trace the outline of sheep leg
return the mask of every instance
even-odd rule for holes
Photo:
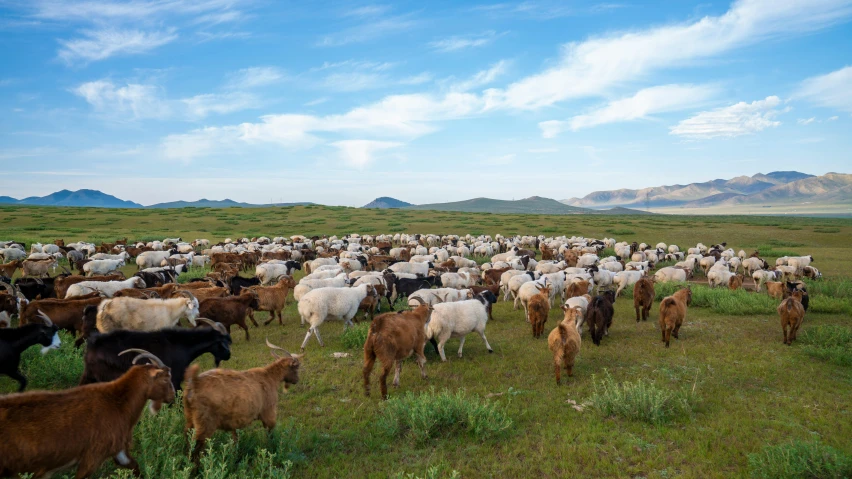
[[[479,332],[479,333],[484,341],[489,353],[493,353],[493,350],[488,342],[488,341],[485,335],[484,330],[480,331]],[[460,349],[460,354],[461,352],[461,347]]]
[[[324,347],[324,343],[321,338],[318,328],[319,327],[316,327],[312,329],[314,329],[314,333],[321,347]]]
[[[393,386],[397,388],[399,387],[400,382],[400,378],[402,367],[402,360],[398,360],[394,362],[396,363],[395,374],[393,382]]]
[[[574,365],[573,361],[569,361],[571,362],[566,362],[566,372],[568,377],[573,377],[573,365]]]
[[[462,336],[460,339],[460,346],[458,352],[458,357],[461,358],[462,358],[463,348],[464,343],[466,339],[466,336]]]
[[[788,339],[788,326],[786,320],[782,322],[784,344],[786,345],[790,345],[791,343]]]
[[[439,355],[441,358],[442,362],[446,362],[447,360],[444,349],[444,347],[449,337],[445,337],[447,338],[444,338],[439,342],[437,347]]]
[[[672,336],[677,339],[679,339],[679,330],[682,324],[682,322],[677,322],[679,323],[676,323],[672,332]]]
[[[640,320],[640,309],[639,305],[635,305],[636,322],[638,323]]]
[[[514,301],[513,310],[517,310],[518,309],[518,305],[519,299],[517,296],[514,296]]]
[[[556,382],[557,386],[559,386],[561,381],[561,370],[562,368],[559,361],[556,358],[554,361],[554,367]]]
[[[313,332],[313,328],[309,328],[307,332],[304,340],[302,344],[301,345],[301,351],[305,351],[304,350]]]
[[[269,316],[267,320],[267,321],[264,322],[264,326],[266,326],[270,324],[275,318],[276,320],[276,310],[275,312],[274,310],[269,312]],[[249,313],[249,314],[253,321],[253,311]]]
[[[256,321],[254,317],[254,312],[253,310],[249,310],[248,314],[249,318],[254,325],[255,327],[259,327],[259,325]]]

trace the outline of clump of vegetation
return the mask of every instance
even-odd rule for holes
[[[409,392],[402,396],[393,398],[387,401],[378,422],[379,429],[394,437],[405,437],[417,443],[423,443],[434,438],[466,434],[478,440],[487,440],[503,435],[514,423],[497,404],[468,394],[462,390],[453,393],[446,390],[436,393],[433,388],[429,393],[417,394]]]
[[[617,382],[607,371],[602,379],[594,378],[594,393],[586,402],[594,409],[606,417],[612,416],[659,425],[690,415],[693,411],[697,401],[694,391],[674,391],[657,386],[654,382],[646,379],[640,379],[633,381]]]
[[[627,229],[607,229],[606,232],[612,235],[620,236],[629,235],[634,235],[635,231]]]
[[[370,324],[365,322],[357,324],[355,326],[345,329],[341,336],[341,341],[344,347],[348,349],[363,349],[368,333]]]
[[[799,335],[798,339],[803,346],[803,351],[812,356],[826,361],[835,364],[843,366],[852,366],[852,329],[846,327],[830,325],[822,325],[807,328]]]
[[[61,344],[59,349],[51,350],[44,354],[40,352],[41,347],[31,347],[22,354],[21,361],[21,370],[28,380],[28,390],[41,389],[64,389],[78,385],[83,372],[83,349],[74,347],[74,337],[69,333],[62,331],[59,332]]]
[[[177,281],[178,283],[182,284],[190,282],[192,279],[196,279],[205,277],[208,273],[212,271],[210,268],[206,267],[202,268],[196,267],[185,272],[178,276]]]
[[[829,446],[824,445],[817,441],[797,441],[785,444],[767,446],[759,453],[748,455],[748,462],[751,477],[757,479],[808,479],[812,478],[829,479],[838,479],[852,477],[852,456]]]
[[[417,475],[414,473],[407,473],[401,472],[392,477],[395,479],[439,479],[444,478],[453,479],[457,479],[461,477],[460,473],[455,470],[447,471],[444,465],[438,466],[430,466],[422,476]]]

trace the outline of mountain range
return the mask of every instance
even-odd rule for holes
[[[402,208],[410,206],[414,206],[413,204],[390,197],[379,197],[368,203],[361,208],[376,208],[380,209],[397,208]]]
[[[155,209],[197,207],[219,208],[234,207],[261,207],[309,205],[314,203],[306,202],[263,204],[253,204],[235,201],[230,199],[218,200],[201,199],[196,201],[179,201],[162,203],[146,206],[130,201],[126,201],[97,190],[82,189],[76,191],[62,190],[43,197],[30,197],[19,200],[8,196],[0,196],[0,204],[25,205],[52,206],[98,207],[107,208],[148,208]]]
[[[728,180],[722,179],[684,185],[679,184],[636,189],[623,189],[593,192],[581,198],[572,198],[560,201],[566,205],[586,208],[637,207],[664,210],[668,208],[702,208],[744,205],[767,206],[779,204],[788,205],[797,203],[806,204],[827,204],[852,203],[852,175],[836,173],[815,176],[793,171],[779,171],[770,173],[736,177]]]

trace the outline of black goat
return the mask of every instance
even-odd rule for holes
[[[24,391],[28,381],[21,373],[19,369],[22,352],[34,345],[39,344],[43,346],[42,352],[46,353],[49,349],[54,349],[59,347],[58,329],[47,316],[41,315],[45,324],[28,324],[18,328],[0,329],[0,374],[8,376],[19,383],[19,392]]]
[[[18,278],[15,282],[14,286],[24,295],[27,300],[32,301],[39,297],[43,299],[54,298],[55,296],[54,282],[56,278],[71,276],[64,273],[55,277],[37,278]]]
[[[202,322],[209,322],[213,328],[169,328],[148,332],[120,330],[109,333],[92,335],[87,342],[87,350],[84,359],[84,370],[80,383],[81,385],[99,382],[107,382],[118,378],[132,367],[132,356],[118,356],[120,352],[129,349],[143,349],[150,352],[162,360],[165,365],[171,368],[173,385],[176,390],[180,389],[185,371],[196,358],[206,353],[212,353],[217,368],[221,361],[229,360],[231,356],[231,337],[220,323],[215,323],[205,318],[196,318]]]
[[[246,278],[238,276],[234,276],[229,283],[230,295],[237,295],[241,294],[242,288],[247,288],[251,286],[260,285],[261,281],[257,278]],[[300,264],[298,269],[302,269]]]
[[[599,346],[604,335],[608,334],[608,330],[612,323],[614,314],[614,309],[613,304],[615,300],[615,291],[606,291],[600,295],[595,297],[592,301],[587,310],[585,320],[588,323],[591,336],[595,345]]]

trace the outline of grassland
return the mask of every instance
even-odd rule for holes
[[[429,379],[422,381],[413,362],[404,364],[401,389],[391,389],[391,402],[364,397],[361,382],[360,327],[345,334],[340,322],[322,325],[325,348],[309,342],[301,382],[280,398],[278,431],[269,443],[259,436],[259,425],[248,430],[242,448],[263,447],[290,462],[288,473],[270,477],[422,477],[499,477],[849,477],[852,451],[852,371],[849,360],[852,248],[852,221],[840,219],[745,217],[621,217],[501,215],[315,207],[256,209],[113,210],[44,208],[0,208],[0,238],[20,241],[146,239],[180,236],[191,239],[267,235],[404,232],[615,236],[618,240],[675,243],[682,246],[725,241],[735,249],[758,249],[769,259],[789,253],[812,255],[827,279],[812,286],[813,300],[824,305],[806,316],[799,344],[784,347],[773,302],[749,293],[726,301],[714,296],[725,292],[701,292],[701,301],[689,310],[680,340],[663,349],[652,311],[652,322],[636,323],[629,295],[618,300],[613,330],[599,348],[585,340],[570,383],[556,387],[546,341],[533,339],[521,311],[513,311],[509,303],[498,302],[486,334],[496,353],[488,354],[480,338],[469,337],[461,360],[455,355],[456,339],[447,344],[449,362],[443,363],[427,348]],[[224,367],[247,369],[270,361],[261,337],[295,350],[304,336],[294,304],[285,310],[285,325],[262,327],[248,343],[240,333],[234,334],[233,357]],[[69,351],[55,357],[30,354],[24,362],[35,389],[73,386],[74,368],[49,373],[74,359]],[[136,444],[141,463],[183,450],[181,444],[157,455],[149,437],[179,431],[180,415],[147,420]],[[14,382],[0,377],[0,393],[14,390]],[[458,427],[446,423],[447,415],[467,421]],[[554,326],[561,312],[552,310],[547,330]],[[352,356],[335,360],[332,352],[349,352]],[[802,475],[801,471],[830,471],[820,476]],[[164,469],[152,469],[148,477],[162,477]],[[213,367],[210,358],[199,361],[203,368]],[[107,464],[100,474],[111,475],[113,466]],[[242,470],[260,467],[257,459]],[[218,444],[228,447],[225,434]]]

